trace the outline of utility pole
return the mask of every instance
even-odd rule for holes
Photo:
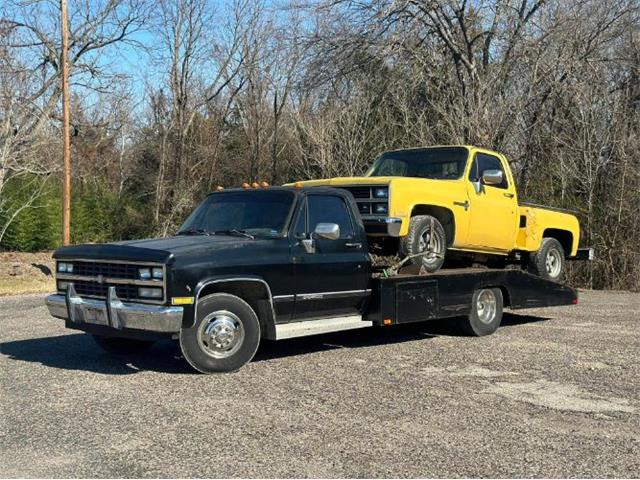
[[[68,23],[67,0],[60,0],[61,16],[61,30],[62,50],[61,54],[62,92],[63,122],[63,245],[70,245],[70,240],[71,197],[71,169],[70,146],[70,122],[69,99],[69,92],[68,48]]]

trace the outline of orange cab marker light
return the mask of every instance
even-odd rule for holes
[[[220,191],[224,190],[224,187],[219,185],[218,184],[215,188],[216,191]]]
[[[251,185],[252,189],[253,187],[254,189],[259,187],[259,184],[255,182],[254,181]]]
[[[390,325],[392,324],[392,320],[390,319],[384,319],[383,322],[384,325]]]
[[[250,185],[249,184],[245,182],[245,183],[242,184],[242,188],[246,189],[250,188]]]
[[[302,188],[302,182],[298,182],[300,181],[296,182],[295,181],[294,186],[296,188]]]
[[[266,182],[264,181],[260,183],[260,186],[263,188],[268,188],[269,186],[270,185]]]

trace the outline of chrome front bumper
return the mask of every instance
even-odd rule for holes
[[[394,217],[381,217],[363,216],[362,218],[367,234],[374,235],[385,235],[396,237],[400,235],[402,224],[402,218]]]
[[[48,296],[45,301],[51,315],[57,318],[63,319],[76,324],[86,323],[111,327],[119,330],[126,329],[133,329],[156,332],[169,333],[180,331],[182,325],[183,307],[150,305],[133,303],[123,303],[116,295],[115,287],[108,288],[107,300],[87,299],[77,296],[73,285],[69,285],[66,294],[53,294]]]

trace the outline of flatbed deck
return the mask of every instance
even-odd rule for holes
[[[374,279],[375,288],[369,315],[365,317],[376,325],[417,322],[434,319],[468,315],[471,307],[471,300],[475,291],[488,288],[498,288],[502,291],[505,308],[518,309],[557,306],[577,303],[577,291],[567,286],[547,280],[519,270],[499,269],[451,269],[427,275],[412,275],[402,274],[387,278]]]
[[[501,317],[502,308],[519,309],[547,307],[576,304],[578,299],[577,291],[570,287],[541,278],[520,270],[510,269],[470,269],[443,270],[427,275],[400,274],[390,277],[372,278],[372,291],[363,316],[330,317],[276,325],[275,340],[376,326],[387,326],[450,318],[471,316],[477,308],[474,296],[484,290],[499,289],[502,297],[498,316]]]

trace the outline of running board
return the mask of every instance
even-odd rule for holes
[[[361,316],[356,316],[321,318],[321,319],[302,321],[276,325],[276,340],[321,334],[326,333],[370,327],[374,324],[370,321],[363,321]]]

